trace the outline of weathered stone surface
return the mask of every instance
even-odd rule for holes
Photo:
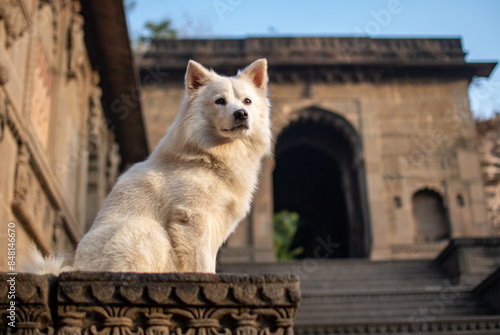
[[[415,320],[386,322],[352,323],[329,324],[309,326],[295,326],[295,334],[299,335],[314,334],[320,335],[339,334],[357,334],[361,335],[376,334],[419,334],[423,335],[430,334],[444,334],[448,335],[453,334],[471,335],[482,334],[495,335],[500,331],[500,318],[496,317],[473,317],[460,320],[452,319],[442,320]]]
[[[54,329],[54,325],[50,308],[51,301],[54,297],[50,294],[55,278],[51,276],[44,276],[29,274],[23,274],[13,275],[5,273],[0,273],[0,317],[1,315],[0,327],[2,334],[14,333],[19,334],[52,334]],[[12,316],[15,316],[15,328],[8,325],[13,321]],[[12,306],[14,306],[15,312],[12,314]],[[12,300],[16,305],[12,305]]]
[[[481,168],[483,176],[486,201],[489,222],[490,222],[493,234],[500,235],[500,114],[496,114],[495,117],[489,120],[481,121],[477,122],[478,142],[478,150],[481,156]]]
[[[477,285],[494,271],[500,267],[500,237],[491,237],[489,238],[463,238],[451,240],[450,244],[443,250],[436,260],[439,264],[461,284],[466,285]]]
[[[498,299],[498,277],[490,276],[481,284],[485,289],[480,292],[472,286],[457,282],[455,276],[443,271],[439,263],[432,260],[372,261],[365,260],[320,260],[308,259],[272,264],[222,264],[221,269],[225,271],[248,273],[293,273],[301,278],[301,304],[296,317],[294,329],[296,334],[445,334],[500,334],[500,315],[493,307]],[[482,241],[476,241],[476,248]]]
[[[499,268],[489,276],[479,285],[474,290],[476,294],[482,295],[485,300],[489,302],[492,307],[496,310],[496,312],[500,314],[500,268]]]
[[[6,223],[15,223],[18,259],[27,255],[27,245],[33,240],[42,253],[72,252],[78,241],[88,229],[84,221],[92,221],[121,168],[145,158],[148,151],[142,119],[141,103],[136,80],[122,2],[47,0],[0,1],[0,158],[0,215],[3,219],[0,234],[0,250],[7,252]],[[0,270],[8,270],[5,256],[0,261]]]
[[[69,272],[56,277],[21,274],[16,275],[16,309],[19,334],[37,333],[48,334],[108,334],[112,333],[133,334],[293,334],[293,324],[300,298],[299,281],[297,277],[289,275],[275,275],[253,276],[243,275],[173,274],[97,273]],[[2,274],[0,287],[2,315],[1,328],[8,329],[5,316],[10,300],[6,297],[8,274]]]

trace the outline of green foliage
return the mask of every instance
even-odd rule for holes
[[[153,39],[175,39],[177,36],[177,31],[172,28],[172,24],[171,20],[167,19],[163,19],[158,21],[153,21],[149,20],[145,22],[144,27],[148,33],[147,35],[143,35],[139,37],[139,41],[144,43],[152,40]]]
[[[290,260],[301,254],[304,248],[297,248],[291,251],[291,245],[297,230],[299,219],[299,214],[295,212],[291,212],[284,210],[274,214],[274,249],[277,260]]]

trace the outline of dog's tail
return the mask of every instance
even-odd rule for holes
[[[44,256],[41,253],[36,247],[33,242],[28,248],[29,254],[29,259],[24,259],[21,265],[23,271],[26,272],[38,274],[52,274],[57,276],[62,272],[68,271],[72,271],[73,269],[71,266],[67,265],[68,259],[67,255],[63,254]]]

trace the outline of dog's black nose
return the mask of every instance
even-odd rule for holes
[[[233,114],[235,119],[238,120],[244,120],[248,118],[248,114],[246,110],[244,109],[238,109],[240,110],[236,110]]]

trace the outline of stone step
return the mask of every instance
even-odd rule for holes
[[[295,335],[304,335],[355,334],[359,335],[378,334],[429,334],[452,335],[458,334],[465,335],[496,335],[500,334],[500,316],[471,316],[461,317],[430,317],[426,318],[422,317],[412,320],[405,317],[401,318],[378,318],[374,320],[361,321],[357,320],[349,320],[316,324],[296,322],[294,328]]]
[[[246,273],[256,274],[269,273],[293,273],[305,277],[321,277],[350,278],[359,276],[363,276],[368,278],[372,277],[411,276],[424,277],[430,275],[439,275],[444,277],[447,275],[431,261],[389,261],[383,262],[361,261],[354,262],[305,260],[299,261],[281,262],[273,264],[223,264],[219,266],[219,272]]]
[[[411,290],[405,289],[397,289],[393,288],[389,289],[382,289],[374,291],[364,291],[360,290],[352,291],[342,291],[302,292],[302,301],[306,302],[313,299],[318,301],[331,302],[366,301],[366,300],[371,301],[377,299],[380,301],[386,301],[431,300],[438,299],[445,302],[454,301],[459,298],[475,299],[477,297],[465,287],[435,287],[431,289],[415,289]]]
[[[308,267],[304,265],[306,261],[295,261],[272,264],[224,264],[220,266],[220,270],[229,272],[238,273],[260,274],[265,273],[293,273],[299,276],[301,280],[301,288],[304,292],[309,291],[313,292],[329,290],[337,291],[357,289],[362,290],[376,290],[390,287],[399,288],[412,288],[417,287],[424,288],[440,286],[450,282],[450,278],[431,261],[387,261],[375,262],[364,260],[333,260],[331,261],[317,261],[315,267]]]
[[[366,321],[371,320],[377,320],[381,318],[388,318],[392,319],[399,318],[407,318],[408,321],[421,318],[425,318],[434,319],[438,317],[469,316],[494,315],[488,307],[484,306],[447,306],[442,313],[440,309],[433,310],[428,308],[417,306],[413,306],[403,307],[395,309],[394,306],[382,307],[374,306],[370,308],[346,309],[342,311],[337,311],[329,309],[325,306],[322,310],[301,307],[298,312],[296,320],[296,324],[318,324],[332,322],[362,320]]]
[[[414,270],[412,269],[434,267],[434,260],[411,260],[373,261],[366,259],[346,260],[348,259],[328,260],[305,259],[303,260],[284,261],[273,263],[227,263],[219,264],[219,268],[240,268],[249,270],[254,269],[264,269],[276,271],[284,271],[288,268],[292,268],[297,266],[325,268],[338,270],[340,272],[350,272],[354,270],[358,270],[362,272],[368,269],[373,270],[380,270],[384,271],[388,268],[396,268]]]
[[[415,290],[411,292],[404,290],[390,290],[368,293],[355,292],[349,293],[337,293],[313,294],[303,293],[297,319],[300,322],[322,323],[334,320],[341,321],[348,319],[365,320],[382,317],[387,318],[421,318],[425,316],[433,318],[447,316],[494,315],[494,310],[465,288],[437,288],[433,290]]]
[[[494,311],[479,298],[470,292],[470,287],[454,285],[452,278],[441,269],[431,260],[381,261],[357,260],[329,260],[325,261],[305,260],[268,264],[222,264],[219,270],[231,272],[254,274],[271,273],[292,273],[298,275],[301,280],[302,299],[297,316],[297,325],[316,325],[350,322],[354,323],[373,322],[381,320],[404,320],[408,322],[416,318],[434,320],[441,318],[494,315]]]
[[[427,276],[420,277],[408,276],[396,276],[392,277],[388,276],[380,277],[376,276],[368,277],[337,278],[319,278],[315,277],[299,276],[303,281],[309,285],[318,286],[347,285],[357,285],[365,283],[371,283],[375,284],[379,283],[384,284],[391,285],[395,283],[408,283],[409,285],[414,284],[437,283],[449,282],[448,278],[434,274]]]
[[[480,307],[492,312],[492,310],[485,304],[475,299],[470,299],[464,298],[462,299],[457,299],[452,303],[446,303],[440,300],[428,300],[422,299],[418,300],[380,301],[376,300],[372,301],[352,301],[340,303],[336,301],[329,302],[316,300],[302,301],[299,313],[303,311],[309,313],[320,312],[326,310],[332,313],[341,313],[349,311],[358,311],[367,310],[368,314],[372,312],[377,313],[380,311],[385,310],[395,311],[401,314],[403,310],[410,310],[412,313],[423,309],[433,310],[446,315],[449,308],[474,307],[472,308]]]

